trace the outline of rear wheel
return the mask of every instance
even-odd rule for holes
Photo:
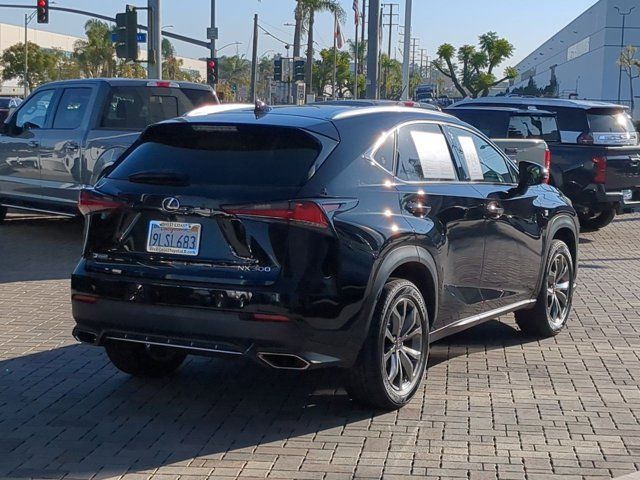
[[[176,349],[167,347],[135,343],[119,342],[110,342],[105,345],[106,352],[112,363],[120,370],[130,375],[144,377],[159,377],[167,375],[173,372],[182,364],[186,357],[186,353]]]
[[[409,281],[396,279],[388,282],[385,286],[376,307],[368,336],[356,363],[349,373],[347,391],[355,400],[378,408],[389,409],[396,409],[406,404],[419,388],[426,368],[429,346],[428,338],[429,332],[428,314],[422,295],[416,286]]]
[[[616,214],[615,209],[612,208],[601,212],[597,214],[589,215],[591,214],[583,215],[579,216],[580,225],[583,230],[596,230],[604,227],[611,223],[615,217]]]
[[[534,308],[515,312],[515,318],[518,325],[523,332],[530,335],[541,337],[548,337],[556,335],[564,328],[571,309],[575,271],[570,251],[566,244],[560,240],[553,240],[548,257],[541,289]]]

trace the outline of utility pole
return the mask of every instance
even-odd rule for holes
[[[258,14],[254,14],[253,42],[252,62],[251,71],[250,93],[251,101],[255,103],[256,99],[256,91],[257,73],[258,51]]]
[[[358,99],[359,62],[358,61],[359,53],[358,34],[358,30],[360,22],[360,14],[356,8],[355,15],[355,32],[354,49],[355,53],[354,64],[354,76],[355,80],[354,83],[354,99]],[[356,7],[358,6],[354,4],[355,8]]]
[[[333,46],[333,58],[332,81],[332,97],[334,101],[337,97],[336,96],[337,78],[337,40],[338,26],[337,13],[334,13],[334,23]]]
[[[622,52],[624,48],[625,29],[626,17],[637,7],[633,6],[626,12],[622,12],[619,7],[615,6],[615,8],[620,16],[622,16],[621,41],[620,47]],[[617,102],[620,103],[621,97],[621,91],[622,69],[622,64],[619,64],[619,76],[618,87]],[[634,98],[631,98],[632,103]]]
[[[215,24],[215,20],[216,0],[211,0],[211,7],[210,11],[211,21],[209,35],[208,35],[210,42],[210,57],[215,59],[216,55],[216,50],[215,43],[217,39],[218,35],[217,34],[217,30]]]
[[[411,63],[411,73],[412,75],[415,71],[416,51],[417,46],[417,42],[419,39],[415,37],[411,39],[412,44]]]
[[[379,46],[379,32],[378,32],[380,17],[380,0],[370,0],[368,11],[368,30],[367,71],[366,84],[367,98],[372,99],[377,99],[378,83]]]
[[[25,58],[24,63],[24,99],[27,99],[29,87],[28,82],[28,36],[27,32],[28,28],[28,14],[25,14],[25,20],[24,53]]]
[[[382,4],[383,9],[388,6],[390,10],[389,14],[382,14],[389,17],[388,30],[388,57],[390,61],[392,57],[392,30],[393,26],[398,25],[393,21],[394,15],[397,16],[398,14],[394,14],[394,7],[399,6],[398,4],[389,3],[385,4]],[[388,98],[389,94],[389,84],[388,80],[389,74],[389,62],[385,69],[384,79],[385,93],[385,98]]]
[[[367,10],[367,0],[363,0],[361,20],[362,24],[361,36],[361,40],[360,44],[364,49],[365,41],[365,32],[367,24],[367,20],[366,16]],[[364,64],[362,64],[361,67],[362,73],[365,73]]]
[[[162,40],[161,27],[161,0],[148,0],[148,27],[149,31],[148,40],[148,78],[155,79],[162,79],[162,70],[161,47]]]
[[[426,76],[426,74],[424,62],[426,55],[425,56],[426,49],[421,48],[420,51],[420,74],[421,78],[427,77]]]
[[[409,100],[409,62],[411,31],[412,4],[412,0],[405,0],[404,30],[403,61],[402,95],[401,96],[402,100]]]

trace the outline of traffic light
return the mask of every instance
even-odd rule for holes
[[[274,80],[277,81],[282,81],[282,58],[277,56],[274,60]]]
[[[37,23],[49,23],[49,0],[37,0]]]
[[[125,59],[128,61],[136,61],[138,58],[137,20],[137,9],[133,6],[127,4],[126,12],[117,14],[116,17],[115,43],[116,55],[119,58]]]
[[[207,83],[211,85],[217,84],[219,78],[219,74],[218,59],[216,58],[207,58]]]
[[[304,81],[305,77],[305,60],[303,59],[295,59],[294,62],[294,81]]]

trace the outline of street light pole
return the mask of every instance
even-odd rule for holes
[[[401,100],[409,100],[409,83],[410,78],[409,69],[410,61],[411,27],[412,5],[412,0],[405,0],[405,16],[404,34],[403,57],[402,80],[402,91]]]
[[[636,8],[635,6],[631,7],[628,11],[623,13],[618,6],[614,6],[620,16],[622,16],[622,20],[621,43],[620,45],[621,49],[621,55],[624,48],[625,29],[626,17],[631,14],[632,11]],[[622,69],[622,64],[620,62],[619,69],[619,76],[618,87],[617,102],[620,103],[621,97],[621,91]]]
[[[368,25],[368,39],[367,62],[366,89],[366,96],[370,99],[377,99],[378,83],[379,49],[379,36],[380,0],[369,0]]]
[[[28,24],[33,18],[37,12],[35,9],[31,14],[25,14],[24,33],[24,70],[23,85],[24,89],[23,93],[25,100],[28,95],[29,91],[28,72]]]

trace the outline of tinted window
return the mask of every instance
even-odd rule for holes
[[[23,107],[17,112],[16,121],[16,127],[22,128],[27,122],[40,128],[44,127],[48,115],[51,109],[54,90],[45,90],[37,93],[26,101]]]
[[[307,180],[309,172],[321,149],[319,143],[311,136],[297,129],[266,126],[194,124],[188,125],[173,124],[156,126],[145,134],[140,145],[136,148],[109,174],[109,178],[126,179],[133,174],[143,172],[171,171],[188,177],[192,183],[219,185],[268,186],[300,186]]]
[[[10,98],[0,98],[0,108],[9,108]]]
[[[453,127],[450,127],[451,131],[455,141],[455,145],[459,155],[465,162],[471,180],[478,181],[483,181],[493,183],[515,183],[515,178],[514,173],[507,162],[498,150],[483,139],[469,131]]]
[[[620,109],[590,109],[587,113],[587,117],[591,132],[619,132],[617,133],[632,132],[636,131],[629,115]]]
[[[113,87],[109,95],[103,112],[101,124],[103,128],[140,130],[151,124],[181,115],[199,106],[216,102],[212,92],[208,90],[152,87],[144,87]]]
[[[91,88],[72,88],[65,89],[57,108],[54,119],[53,128],[66,129],[74,129],[79,127],[88,105],[91,94]]]
[[[491,138],[506,138],[510,113],[506,112],[493,111],[481,109],[462,109],[452,108],[445,111],[452,114],[463,121],[475,127],[485,135]]]
[[[560,142],[560,135],[557,127],[557,123],[555,117],[535,115],[513,115],[509,121],[508,138],[535,139],[542,139],[548,142]]]
[[[588,126],[587,122],[586,113],[583,109],[575,108],[545,106],[541,105],[537,108],[550,111],[557,113],[557,120],[559,128],[562,131],[583,132],[588,130]]]
[[[374,159],[382,166],[391,172],[393,169],[393,160],[395,148],[395,133],[392,133],[387,136],[385,140],[376,151],[374,155]]]
[[[401,128],[397,135],[397,153],[398,157],[397,176],[402,179],[409,181],[442,180],[453,180],[457,178],[451,155],[444,135],[437,125],[429,124],[415,124]]]

